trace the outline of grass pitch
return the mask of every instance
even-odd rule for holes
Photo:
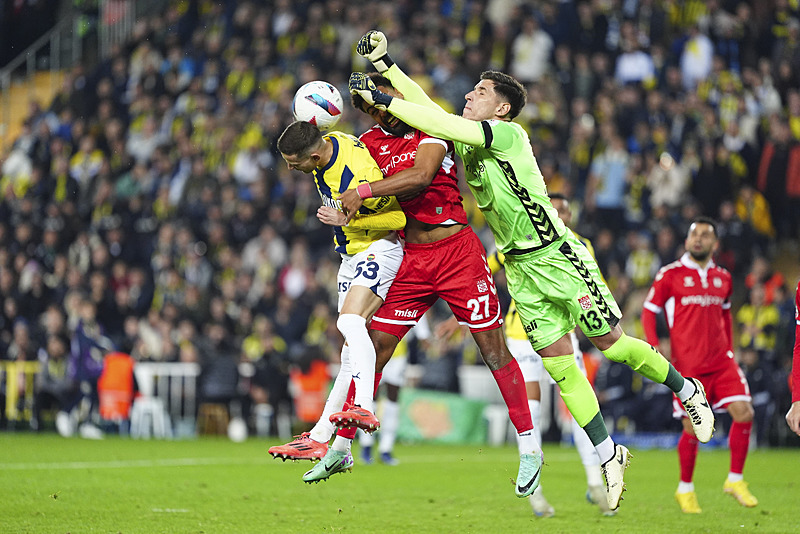
[[[356,464],[352,473],[334,475],[329,481],[307,486],[300,480],[311,462],[281,462],[266,455],[267,448],[278,441],[250,440],[237,444],[224,439],[205,438],[192,441],[137,441],[113,437],[100,441],[64,439],[54,435],[0,434],[0,533],[82,533],[86,532],[135,533],[514,533],[523,532],[604,533],[783,533],[800,532],[797,510],[799,500],[800,450],[755,450],[748,459],[745,476],[760,505],[747,510],[721,491],[728,468],[728,451],[700,448],[695,484],[703,514],[692,516],[681,514],[673,497],[678,477],[676,451],[633,451],[634,457],[626,476],[628,490],[617,517],[603,518],[594,506],[585,503],[585,475],[575,450],[546,444],[542,486],[557,516],[543,520],[532,515],[528,501],[515,498],[512,482],[519,464],[514,447],[414,445],[398,445],[395,455],[403,462],[397,467]]]

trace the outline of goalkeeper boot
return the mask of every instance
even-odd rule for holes
[[[587,488],[586,497],[587,500],[590,504],[597,505],[601,512],[605,516],[613,516],[617,514],[616,510],[612,510],[609,508],[606,494],[606,490],[603,486],[597,485],[592,485]]]
[[[554,516],[555,512],[553,508],[544,496],[539,486],[530,497],[530,503],[535,516],[545,518]]]
[[[694,378],[685,378],[696,386],[696,392],[690,397],[682,402],[684,408],[690,419],[694,433],[698,440],[703,443],[707,443],[712,437],[714,430],[714,414],[708,402],[702,383],[698,380]]]
[[[609,510],[616,510],[619,506],[622,494],[626,490],[623,478],[625,470],[629,466],[632,456],[626,447],[615,443],[615,453],[613,457],[601,465],[601,470],[606,482],[606,494]]]
[[[303,481],[307,483],[317,483],[328,478],[334,474],[352,470],[354,463],[351,453],[338,451],[330,448],[323,459],[303,475]]]
[[[723,486],[723,491],[732,496],[743,506],[748,507],[755,507],[758,503],[757,498],[749,491],[747,483],[742,480],[732,482],[727,479]]]
[[[523,498],[532,494],[539,485],[541,473],[541,469],[543,461],[541,453],[537,454],[520,454],[520,464],[515,489],[515,493],[519,498]]]
[[[268,453],[275,458],[281,458],[284,462],[288,459],[293,460],[319,460],[323,458],[328,450],[328,444],[318,442],[312,439],[309,432],[304,432],[292,441],[284,445],[274,446],[268,449]]]
[[[369,411],[355,404],[351,409],[335,413],[330,416],[330,422],[339,427],[354,427],[359,428],[369,433],[376,431],[381,426],[376,416]]]
[[[675,498],[680,506],[683,513],[690,514],[698,514],[702,512],[697,499],[696,493],[691,491],[681,493],[675,492]]]

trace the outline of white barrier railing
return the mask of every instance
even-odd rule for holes
[[[131,419],[131,434],[135,437],[149,437],[151,430],[154,437],[170,438],[173,434],[172,426],[176,425],[176,434],[193,434],[196,422],[197,380],[201,370],[200,365],[193,363],[140,362],[135,365],[134,372],[141,397],[135,401]]]

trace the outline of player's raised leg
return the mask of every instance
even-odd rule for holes
[[[364,251],[349,257],[343,257],[340,277],[352,279],[343,302],[340,295],[339,317],[337,326],[350,347],[352,377],[355,384],[355,396],[354,405],[350,409],[335,413],[330,416],[330,421],[339,428],[353,426],[369,432],[376,430],[380,425],[373,412],[376,359],[376,350],[367,328],[367,322],[380,307],[387,295],[401,263],[403,255],[402,246],[395,240],[381,239],[372,244]]]
[[[352,398],[354,391],[350,368],[349,347],[346,343],[342,348],[340,368],[326,402],[322,415],[310,432],[303,433],[287,444],[272,447],[267,451],[275,458],[298,460],[321,460],[328,450],[328,444],[336,429],[329,419],[332,414],[342,409],[349,394]]]

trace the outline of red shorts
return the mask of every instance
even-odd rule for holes
[[[724,412],[729,404],[735,401],[741,401],[752,402],[749,387],[744,374],[735,360],[730,359],[726,368],[710,374],[705,374],[692,377],[699,379],[704,387],[708,401],[714,411]],[[686,417],[687,415],[678,399],[674,396],[673,403],[673,414],[675,418]]]
[[[488,331],[500,327],[502,320],[497,293],[482,243],[471,227],[467,226],[456,234],[430,244],[406,244],[404,258],[383,305],[373,316],[370,328],[393,335],[401,339],[419,320],[426,311],[440,298],[447,302],[460,324],[468,326],[472,332]]]

